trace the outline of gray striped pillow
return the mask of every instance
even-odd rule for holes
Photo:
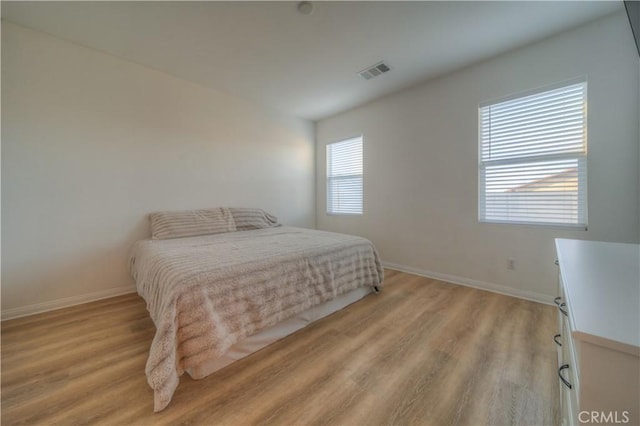
[[[280,226],[276,217],[260,209],[254,208],[230,208],[231,214],[232,214],[238,231],[264,228]]]
[[[228,208],[214,208],[212,209],[207,209],[184,211],[151,213],[149,217],[151,227],[152,239],[168,239],[231,232],[236,231],[236,225],[233,216]]]

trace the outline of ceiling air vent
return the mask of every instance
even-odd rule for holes
[[[389,71],[390,71],[390,67],[384,62],[380,62],[357,73],[362,77],[367,80],[373,78]]]

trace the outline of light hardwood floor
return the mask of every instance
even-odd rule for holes
[[[18,424],[96,424],[119,425],[193,424],[374,425],[382,424],[455,425],[556,424],[558,392],[555,349],[552,340],[556,325],[553,307],[401,273],[387,269],[383,293],[370,296],[198,382],[184,375],[170,405],[161,413],[153,414],[153,395],[143,372],[154,329],[142,299],[132,294],[2,323],[1,417],[3,426]]]

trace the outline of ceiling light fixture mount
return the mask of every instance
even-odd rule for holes
[[[313,5],[311,2],[307,1],[298,2],[297,9],[300,14],[306,15],[310,15],[313,11]]]

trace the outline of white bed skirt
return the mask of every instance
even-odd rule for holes
[[[371,287],[362,287],[346,293],[334,299],[311,308],[297,315],[261,331],[233,345],[223,356],[186,371],[193,379],[201,379],[228,365],[257,351],[303,328],[313,322],[340,310],[364,297],[372,292]]]

